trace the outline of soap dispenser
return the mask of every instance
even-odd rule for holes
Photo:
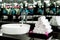
[[[6,8],[7,12],[8,12],[7,15],[9,15],[11,9],[10,8]]]
[[[44,3],[45,7],[49,7],[50,5],[50,0],[44,0]]]
[[[56,3],[57,8],[60,4],[60,0],[57,0]]]
[[[2,18],[2,14],[3,16],[2,11],[3,9],[0,7],[0,21]]]
[[[12,15],[16,15],[16,10],[13,8],[11,8],[10,13]]]
[[[2,17],[2,21],[7,21],[8,17],[8,15],[7,17],[8,11],[5,9],[7,8],[3,8],[2,14],[3,13]]]
[[[13,16],[16,15],[16,12],[14,8],[11,8],[8,18],[9,21],[13,21]]]
[[[38,8],[38,12],[41,16],[44,12],[43,8]]]
[[[60,15],[60,5],[58,8],[57,6],[57,11],[56,15]]]
[[[18,13],[19,9],[18,8],[14,8],[16,9],[14,10],[16,15],[20,14]]]
[[[3,15],[7,15],[8,13],[9,12],[5,9],[7,8],[3,8]]]
[[[33,9],[33,4],[29,3],[28,6],[29,15],[33,15],[34,7]]]
[[[44,15],[47,15],[51,13],[49,13],[50,11],[50,0],[44,0]]]
[[[44,5],[40,2],[42,1],[37,1],[39,8],[38,9],[38,13],[42,15],[44,12],[44,10],[42,6]]]
[[[57,10],[56,6],[56,2],[51,2],[50,9],[50,14],[54,14],[52,15],[56,14]]]
[[[60,0],[57,0],[56,3],[57,8],[57,12],[56,15],[60,15]]]

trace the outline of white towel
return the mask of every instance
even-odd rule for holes
[[[46,18],[44,17],[46,16],[41,16],[40,18],[39,16],[37,23],[36,22],[35,27],[33,31],[35,33],[45,34],[47,32],[48,33],[52,32],[52,30],[50,24]]]
[[[50,24],[56,26],[60,26],[60,16],[53,16],[51,20],[50,19]]]

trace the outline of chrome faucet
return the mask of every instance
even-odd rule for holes
[[[24,23],[26,23],[27,19],[27,14],[25,10],[23,10],[21,14],[21,21],[22,25]]]

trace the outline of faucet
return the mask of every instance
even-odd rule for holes
[[[25,10],[26,9],[24,9],[21,14],[21,21],[22,25],[24,23],[26,23],[27,19],[27,14]]]

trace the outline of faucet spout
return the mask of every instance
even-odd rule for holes
[[[22,25],[24,23],[26,23],[27,19],[26,21],[27,17],[27,14],[25,10],[23,10],[21,14],[21,21]]]

